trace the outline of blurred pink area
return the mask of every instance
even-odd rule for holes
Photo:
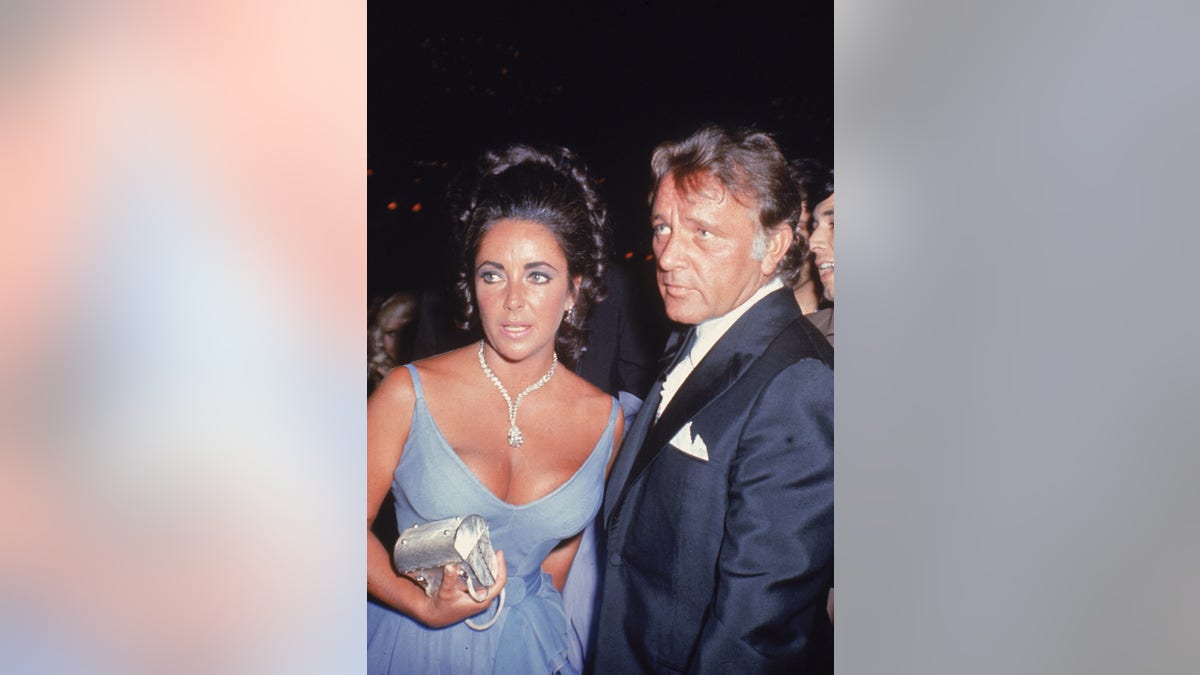
[[[363,666],[361,500],[363,468],[361,365],[365,331],[366,3],[251,2],[18,2],[0,45],[0,211],[6,262],[0,269],[0,394],[4,398],[0,482],[0,620],[26,627],[0,640],[0,652],[36,670],[102,672],[356,672]]]

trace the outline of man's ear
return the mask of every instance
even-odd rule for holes
[[[761,262],[761,273],[766,276],[774,275],[777,267],[791,246],[794,236],[792,229],[786,221],[779,223],[767,231],[767,250]]]

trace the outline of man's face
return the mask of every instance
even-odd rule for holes
[[[832,193],[828,198],[818,204],[813,210],[813,229],[809,239],[809,247],[812,252],[814,262],[819,278],[823,285],[825,298],[832,302],[834,298],[834,196]]]
[[[653,248],[657,261],[657,282],[669,319],[680,323],[695,324],[724,315],[741,304],[773,276],[775,268],[791,240],[790,227],[779,227],[767,238],[766,254],[760,262],[752,258],[752,248],[759,227],[757,213],[750,207],[741,203],[715,179],[706,176],[687,186],[694,189],[685,193],[677,188],[674,175],[669,173],[660,182],[652,208]]]

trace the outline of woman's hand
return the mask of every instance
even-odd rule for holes
[[[438,590],[421,608],[416,618],[424,624],[432,628],[439,628],[454,624],[481,613],[490,607],[494,599],[505,585],[507,580],[507,569],[502,551],[496,551],[497,568],[496,575],[496,583],[487,588],[486,596],[478,602],[471,597],[459,576],[458,565],[449,565],[444,568],[442,582]]]

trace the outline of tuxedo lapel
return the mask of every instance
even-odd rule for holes
[[[721,395],[748,370],[755,360],[784,327],[801,315],[790,290],[785,288],[769,294],[743,315],[719,340],[695,368],[672,398],[659,419],[650,426],[660,398],[661,375],[635,424],[636,433],[630,433],[628,449],[638,448],[629,471],[620,486],[620,497],[612,503],[615,508],[651,462],[667,445],[680,428]],[[648,415],[649,420],[641,419],[642,414]]]
[[[680,387],[650,431],[643,449],[662,449],[683,425],[702,411],[704,407],[724,393],[745,371],[753,360],[753,355],[738,352],[736,345],[722,339],[696,367]],[[632,474],[634,478],[653,456],[647,456],[642,463],[635,462]],[[647,455],[654,453],[639,453]]]
[[[623,441],[622,450],[618,455],[610,474],[603,504],[603,523],[607,522],[617,502],[617,496],[623,493],[623,489],[627,485],[632,465],[654,420],[654,413],[661,399],[662,378],[660,377],[654,384],[634,419],[633,425],[628,429]]]
[[[660,403],[663,383],[667,374],[681,355],[679,350],[687,340],[688,331],[676,331],[669,338],[663,354],[659,361],[661,371],[651,388],[631,426],[626,432],[621,450],[615,462],[609,478],[603,512],[603,521],[607,522],[609,516],[630,475],[631,466],[638,455],[647,435],[655,420],[655,414]]]

